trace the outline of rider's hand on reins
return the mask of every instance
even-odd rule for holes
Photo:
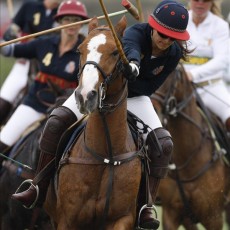
[[[137,64],[133,62],[131,62],[127,64],[123,64],[123,70],[122,70],[126,79],[128,79],[130,81],[135,81],[137,76],[139,75],[139,68]]]

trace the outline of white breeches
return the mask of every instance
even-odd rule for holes
[[[63,104],[63,106],[67,107],[68,108],[74,112],[77,117],[78,121],[79,120],[82,118],[83,114],[82,115],[78,109],[77,104],[75,98],[75,90],[71,95]]]
[[[29,70],[30,62],[29,60],[23,59],[24,63],[22,63],[18,60],[15,62],[9,74],[3,84],[0,91],[0,97],[11,103],[13,103],[22,89],[26,86],[28,79],[28,74]]]
[[[139,97],[128,98],[127,103],[127,109],[138,117],[147,125],[152,129],[156,129],[157,128],[162,127],[162,125],[155,110],[149,97],[145,96],[137,96]],[[79,112],[77,106],[74,93],[64,102],[63,106],[67,107],[73,111],[76,115],[79,120],[83,115]],[[139,128],[142,128],[142,124],[138,124]],[[144,138],[146,138],[146,135],[144,135]]]
[[[127,109],[134,114],[139,118],[147,125],[153,130],[162,126],[161,122],[155,110],[149,97],[145,96],[137,96],[139,97],[128,98],[127,103]],[[144,134],[143,136],[146,141],[147,135],[148,134]],[[138,124],[138,128],[142,128],[142,124]]]
[[[26,105],[20,104],[13,114],[9,120],[6,124],[2,129],[0,133],[0,141],[9,146],[11,146],[17,142],[21,136],[26,130],[27,128],[40,119],[45,115],[36,111],[32,108]]]
[[[204,103],[207,107],[209,109],[221,119],[224,124],[225,124],[226,120],[230,117],[230,93],[227,88],[223,80],[219,81],[219,82],[203,87],[203,89],[199,88],[198,87],[198,92]]]

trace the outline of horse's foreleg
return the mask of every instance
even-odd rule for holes
[[[198,226],[196,224],[192,223],[191,222],[190,218],[186,218],[188,219],[184,220],[183,225],[186,230],[199,230]]]
[[[105,229],[108,230],[133,230],[134,228],[135,219],[134,218],[132,215],[126,215],[128,216],[124,216],[119,219],[114,223],[109,223],[111,224],[107,225]]]
[[[173,210],[166,210],[166,209],[162,207],[162,229],[165,230],[177,230],[179,228],[180,224],[178,220],[178,215],[179,215],[175,209]]]
[[[220,211],[215,213],[216,215],[209,216],[203,220],[203,223],[200,223],[206,228],[204,229],[213,230],[222,230],[223,228],[223,220],[224,222],[221,210],[218,210]]]

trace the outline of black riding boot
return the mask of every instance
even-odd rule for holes
[[[157,213],[155,208],[153,205],[155,201],[157,193],[158,187],[159,187],[160,179],[152,177],[150,177],[148,178],[149,182],[149,188],[152,200],[151,199],[152,203],[151,205],[146,204],[148,194],[146,194],[146,188],[144,189],[142,188],[140,192],[142,193],[139,196],[138,202],[139,220],[139,227],[143,228],[144,229],[158,229],[158,228],[160,224],[159,220],[157,220]]]
[[[0,141],[0,153],[7,156],[9,154],[7,153],[9,149],[9,146]],[[0,154],[0,171],[2,168],[2,164],[4,160],[7,160],[2,156]]]
[[[12,104],[4,99],[0,97],[0,127],[3,124],[7,117],[12,107]]]
[[[168,167],[171,156],[173,145],[169,132],[163,128],[159,128],[149,133],[146,142],[147,147],[148,145],[148,155],[150,159],[149,168],[150,168],[149,183],[149,187],[152,199],[152,203],[154,203],[156,199],[158,188],[160,184],[160,180],[166,177],[168,172]],[[155,207],[147,205],[140,211],[139,227],[146,229],[158,229],[160,222],[156,218],[156,212]]]
[[[35,178],[33,180],[29,189],[25,191],[20,193],[16,193],[12,195],[12,199],[20,201],[24,206],[28,208],[32,208],[36,205],[41,207],[45,200],[48,187],[50,180],[55,170],[55,165],[54,160],[57,147],[62,135],[65,131],[68,128],[75,122],[77,121],[76,115],[72,111],[65,107],[61,106],[53,110],[47,122],[42,134],[40,142],[41,156],[40,154],[39,163],[36,172]]]

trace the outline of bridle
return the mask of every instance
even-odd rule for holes
[[[183,72],[183,66],[182,68],[174,70],[176,71],[173,80],[169,89],[165,95],[159,92],[156,93],[158,94],[152,95],[152,98],[157,100],[161,105],[163,109],[162,113],[163,115],[163,124],[167,127],[168,120],[169,116],[171,116],[175,117],[180,116],[184,118],[189,122],[191,123],[200,130],[202,138],[199,145],[194,149],[190,153],[188,158],[182,165],[176,166],[176,171],[179,171],[184,169],[189,166],[188,165],[193,157],[197,153],[204,143],[204,140],[208,138],[213,138],[207,133],[207,129],[205,129],[198,124],[194,119],[183,111],[188,105],[189,107],[189,103],[196,94],[195,93],[195,89],[193,88],[192,92],[180,102],[178,104],[176,97],[173,95],[175,95],[175,91],[177,87],[178,81],[181,80]],[[186,179],[180,179],[180,183],[187,183],[191,182],[195,180],[199,177],[210,167],[211,167],[212,163],[215,162],[219,155],[214,152],[211,161],[206,163],[197,174],[190,178]]]
[[[165,95],[162,93],[158,91],[150,97],[160,102],[161,106],[162,106],[163,122],[164,125],[167,126],[168,117],[171,116],[175,117],[180,116],[184,117],[187,120],[193,124],[202,132],[203,132],[203,130],[197,122],[192,118],[186,114],[183,110],[186,108],[193,98],[195,94],[193,90],[188,96],[184,97],[182,101],[178,102],[177,97],[176,99],[175,92],[177,88],[178,84],[178,82],[183,78],[181,70],[177,68],[175,71],[175,74],[172,81],[169,89]]]
[[[93,61],[86,61],[82,67],[81,67],[78,75],[78,79],[79,79],[85,67],[90,64],[94,66],[100,73],[104,80],[100,83],[99,90],[99,103],[98,108],[100,113],[109,113],[113,112],[116,108],[120,106],[122,103],[127,97],[128,92],[127,91],[127,81],[124,77],[124,83],[121,88],[121,89],[116,92],[115,94],[111,95],[107,95],[107,89],[110,84],[116,79],[120,76],[121,76],[123,62],[122,64],[120,57],[117,61],[115,66],[112,72],[108,75],[105,72],[102,68],[97,62]],[[121,95],[116,102],[112,104],[105,101],[108,97],[111,97],[116,95],[121,93]],[[95,29],[91,31],[91,32],[95,30],[105,30],[110,31],[110,29],[108,28],[95,28]]]
[[[175,74],[172,76],[173,78],[169,89],[165,95],[160,92],[158,92],[151,97],[161,103],[162,108],[162,119],[163,125],[167,128],[168,121],[170,117],[178,117],[180,116],[198,128],[201,133],[202,137],[202,139],[197,147],[191,151],[187,160],[183,165],[177,166],[177,170],[181,170],[185,168],[193,157],[203,145],[204,141],[207,137],[207,130],[200,126],[191,116],[187,114],[184,110],[189,104],[194,97],[195,95],[194,89],[190,92],[188,96],[183,96],[183,98],[179,103],[175,95],[178,84],[181,79],[182,81],[183,75],[183,67],[178,66],[180,67],[175,69]]]

